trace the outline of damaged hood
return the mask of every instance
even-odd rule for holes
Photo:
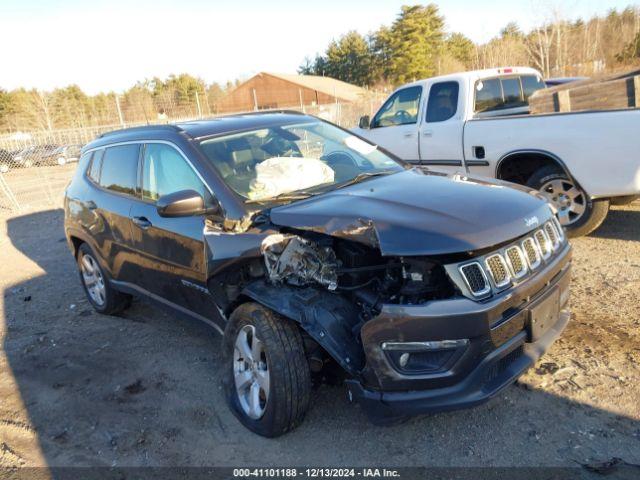
[[[383,255],[432,255],[465,252],[487,248],[524,235],[551,217],[551,211],[545,200],[530,194],[526,188],[513,188],[513,184],[481,178],[474,178],[458,174],[446,175],[414,168],[396,174],[380,177],[283,206],[273,208],[270,213],[271,222],[278,226],[317,232],[360,242],[379,249]]]

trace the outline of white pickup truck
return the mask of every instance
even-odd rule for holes
[[[405,85],[395,90],[371,119],[363,116],[354,132],[409,162],[429,166],[436,170],[459,171],[511,181],[538,189],[557,207],[560,220],[572,236],[584,235],[593,231],[604,221],[610,205],[627,203],[640,196],[640,110],[634,109],[528,115],[528,97],[545,86],[538,71],[529,68],[512,67],[468,72],[430,78]]]

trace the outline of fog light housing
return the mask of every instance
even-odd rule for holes
[[[457,340],[428,341],[424,342],[386,342],[382,343],[381,347],[389,361],[395,369],[402,373],[409,374],[424,374],[441,372],[450,369],[462,355],[469,344],[469,339],[461,339]]]

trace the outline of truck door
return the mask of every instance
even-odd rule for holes
[[[363,133],[368,139],[393,153],[404,160],[417,163],[419,159],[418,150],[418,130],[417,121],[420,110],[420,102],[422,94],[422,86],[411,86],[397,91],[391,95],[372,119],[369,130]]]
[[[424,114],[424,120],[421,124],[419,131],[419,148],[421,163],[436,170],[451,171],[464,171],[462,139],[464,123],[462,114],[463,110],[462,102],[464,95],[460,95],[460,84],[456,81],[444,81],[431,84]]]

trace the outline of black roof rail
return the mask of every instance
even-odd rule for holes
[[[106,132],[98,136],[98,138],[103,138],[114,135],[131,132],[143,132],[148,131],[167,130],[175,132],[180,132],[184,131],[182,128],[174,124],[161,124],[157,125],[148,125],[133,127],[125,128]]]

